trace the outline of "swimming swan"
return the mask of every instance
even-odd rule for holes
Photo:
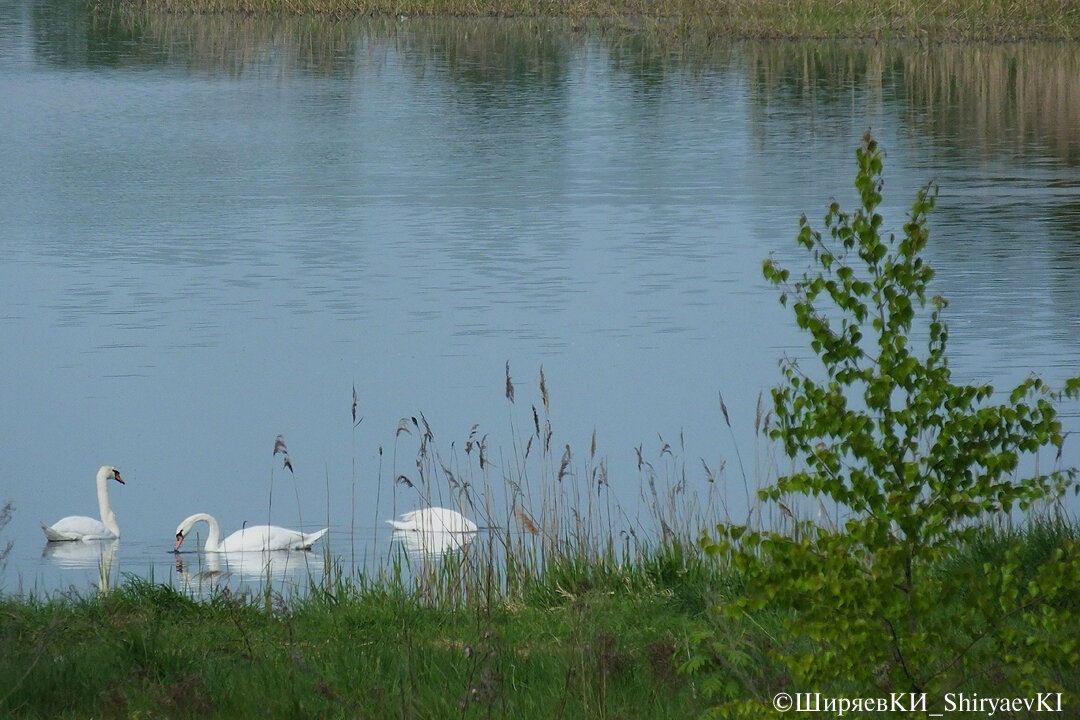
[[[65,517],[50,526],[40,523],[49,542],[97,540],[119,538],[120,531],[110,504],[108,494],[108,480],[113,479],[120,483],[125,484],[118,470],[109,464],[99,468],[96,478],[100,520],[84,516],[71,516]]]
[[[236,531],[220,542],[220,529],[215,517],[205,513],[198,513],[190,516],[180,523],[176,531],[176,544],[173,551],[178,552],[181,544],[194,525],[202,521],[208,522],[209,532],[205,546],[205,552],[233,552],[279,550],[307,550],[327,532],[328,527],[311,534],[269,525],[252,526]]]
[[[473,522],[458,512],[450,509],[435,507],[411,511],[401,515],[399,520],[386,521],[397,530],[431,533],[436,532],[457,532],[470,533],[478,531],[478,526]]]

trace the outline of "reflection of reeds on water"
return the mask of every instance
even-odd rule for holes
[[[323,76],[350,76],[358,57],[364,56],[360,21],[332,23],[316,18],[257,17],[222,14],[192,16],[124,11],[98,19],[94,31],[103,35],[120,33],[151,45],[156,52],[146,56],[147,62],[179,66],[196,73],[203,72],[238,77],[254,73],[303,74]],[[363,23],[375,32],[384,26],[394,27],[388,21]]]
[[[649,23],[630,31],[582,33],[565,19],[528,17],[496,20],[470,17],[411,18],[405,22],[387,16],[340,19],[225,14],[191,15],[128,9],[95,14],[89,33],[94,51],[85,62],[108,62],[109,48],[115,48],[115,63],[136,62],[181,66],[192,72],[219,73],[237,77],[251,73],[300,74],[351,77],[361,69],[378,72],[390,58],[419,80],[443,74],[465,93],[475,87],[475,103],[491,103],[490,87],[520,86],[532,93],[558,88],[567,78],[570,64],[591,46],[601,49],[613,72],[623,73],[650,87],[660,87],[667,76],[679,73],[733,74],[745,79],[755,107],[772,107],[778,100],[795,105],[850,101],[852,88],[860,90],[874,105],[886,98],[904,99],[911,124],[923,133],[954,132],[958,125],[972,130],[973,140],[989,147],[1038,136],[1057,156],[1075,161],[1080,153],[1074,119],[1080,115],[1080,48],[1077,44],[1039,43],[999,45],[897,44],[813,40],[805,42],[740,42],[699,33],[671,33],[669,23]]]
[[[1069,165],[1080,161],[1080,133],[1076,133],[1076,118],[1080,117],[1080,45],[1054,44],[896,46],[842,42],[750,43],[740,46],[740,70],[748,80],[755,122],[766,122],[766,109],[783,102],[806,117],[821,116],[820,108],[839,103],[851,103],[854,91],[862,94],[866,102],[880,107],[887,100],[896,102],[912,132],[927,136],[953,137],[959,128],[967,131],[965,143],[991,153],[999,149],[1011,152],[1033,141]]]
[[[1036,141],[1056,156],[1072,165],[1080,163],[1080,133],[1076,128],[1080,114],[1080,45],[1017,44],[1004,46],[950,46],[939,48],[932,54],[909,53],[903,57],[903,75],[912,124],[922,132],[933,135],[938,128],[970,128],[970,141],[978,147],[1014,149]]]

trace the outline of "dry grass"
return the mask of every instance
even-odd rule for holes
[[[661,30],[683,36],[758,38],[840,38],[881,39],[913,38],[955,41],[1080,40],[1080,4],[1074,0],[897,0],[881,3],[858,0],[601,0],[97,0],[104,5],[118,5],[145,11],[175,13],[326,16],[336,18],[363,16],[541,17],[570,19],[580,25],[595,21],[603,26]]]

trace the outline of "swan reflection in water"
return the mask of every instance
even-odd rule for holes
[[[413,530],[393,530],[392,541],[404,549],[409,556],[421,559],[438,559],[453,551],[462,550],[475,538],[476,532],[451,532],[436,530],[417,531]]]
[[[446,599],[445,593],[452,588],[452,592],[461,592],[468,583],[446,582],[468,567],[476,567],[468,547],[476,535],[476,530],[464,530],[450,531],[422,526],[412,529],[395,528],[392,535],[392,546],[403,552],[404,562],[400,568],[408,574],[416,584],[416,589],[433,600]]]
[[[61,568],[67,570],[83,570],[96,568],[98,572],[98,591],[103,594],[109,592],[112,567],[118,550],[119,538],[75,541],[50,541],[46,543],[42,553],[43,557],[55,562]]]
[[[233,581],[246,582],[270,582],[291,580],[306,587],[308,580],[321,578],[325,568],[325,560],[321,553],[302,550],[275,550],[265,551],[255,550],[239,552],[193,552],[186,555],[176,551],[175,556],[177,576],[182,587],[188,590],[212,590],[228,585]]]
[[[425,559],[435,559],[440,558],[450,552],[464,549],[475,536],[478,529],[476,524],[455,510],[444,508],[434,507],[407,512],[395,520],[386,521],[394,528],[393,541],[403,547],[410,556]]]

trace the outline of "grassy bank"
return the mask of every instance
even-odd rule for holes
[[[269,15],[318,15],[336,18],[363,16],[549,17],[570,19],[580,27],[591,21],[603,27],[657,30],[674,35],[713,38],[811,38],[914,39],[940,41],[1080,40],[1080,4],[1072,0],[988,0],[976,3],[969,0],[892,0],[882,3],[853,0],[577,0],[91,0],[100,5],[118,5],[143,11],[174,13],[231,13]]]
[[[222,594],[200,603],[167,586],[134,579],[105,596],[0,601],[0,716],[21,718],[128,717],[346,717],[695,718],[715,703],[785,691],[852,692],[850,687],[799,688],[771,657],[772,651],[799,640],[783,635],[783,617],[765,610],[734,622],[708,610],[739,593],[739,579],[694,551],[672,542],[631,563],[615,564],[600,559],[553,563],[512,599],[478,592],[465,602],[430,603],[425,594],[390,579],[376,583],[340,578],[291,602]],[[1078,532],[1065,524],[1039,524],[1024,532],[985,531],[940,571],[952,574],[993,561],[1009,546],[1019,540],[1033,566]],[[988,665],[956,691],[994,695],[996,669]],[[956,596],[943,602],[938,611],[947,615],[968,599]],[[688,671],[705,664],[715,667],[707,679]],[[1061,684],[1080,688],[1079,667]],[[441,581],[457,582],[456,570],[448,568]]]
[[[343,582],[291,604],[276,602],[269,607],[227,594],[200,604],[168,587],[135,580],[103,598],[1,604],[3,642],[8,649],[0,663],[0,715],[7,717],[520,717],[691,717],[705,708],[689,681],[678,677],[676,652],[702,608],[703,595],[692,608],[682,608],[676,595],[641,568],[629,582],[651,582],[652,589],[631,594],[615,584],[593,585],[584,574],[571,586],[554,585],[524,602],[433,606],[400,585],[366,586]]]

